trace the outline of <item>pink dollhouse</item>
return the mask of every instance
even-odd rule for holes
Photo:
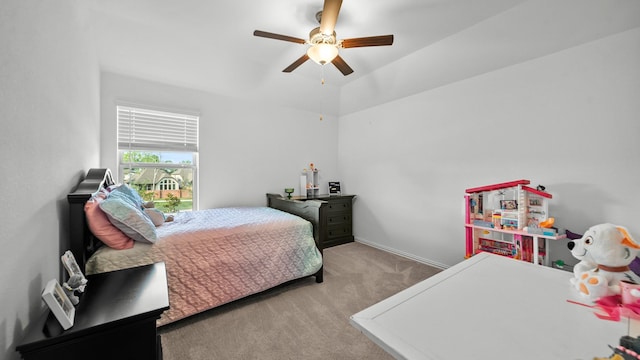
[[[553,197],[550,193],[529,186],[530,180],[518,180],[466,189],[465,206],[466,258],[472,256],[478,252],[483,251],[490,252],[536,263],[546,263],[548,250],[546,240],[554,240],[565,236],[557,236],[556,230],[552,227],[554,219],[549,216],[548,202]]]

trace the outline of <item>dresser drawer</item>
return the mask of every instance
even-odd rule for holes
[[[338,238],[343,238],[348,237],[352,239],[352,228],[351,223],[350,223],[339,226],[329,226],[327,229],[327,239],[330,240]]]
[[[346,212],[351,213],[352,209],[352,201],[351,197],[346,199],[334,199],[328,200],[328,204],[327,209],[330,217],[333,213],[340,212]]]
[[[331,213],[327,218],[327,225],[331,227],[333,225],[339,225],[352,222],[352,213],[350,212],[346,212],[342,213]]]

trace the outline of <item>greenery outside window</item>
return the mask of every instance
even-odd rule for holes
[[[118,122],[118,141],[119,177],[120,181],[136,189],[145,200],[154,202],[156,207],[165,212],[172,213],[197,209],[197,175],[198,153],[198,116],[193,114],[184,114],[127,106],[117,106]]]

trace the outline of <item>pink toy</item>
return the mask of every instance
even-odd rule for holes
[[[626,281],[620,281],[621,296],[621,300],[622,304],[629,305],[635,305],[640,306],[640,284],[637,284]]]

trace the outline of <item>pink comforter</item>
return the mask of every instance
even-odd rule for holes
[[[159,240],[154,245],[138,243],[131,249],[119,250],[102,247],[88,261],[86,267],[87,274],[110,271],[162,261],[166,263],[169,291],[170,309],[164,313],[158,322],[160,326],[273,287],[288,281],[316,273],[322,267],[322,258],[314,242],[311,223],[301,218],[275,209],[265,207],[222,208],[179,213],[173,222],[166,223],[157,228]]]

